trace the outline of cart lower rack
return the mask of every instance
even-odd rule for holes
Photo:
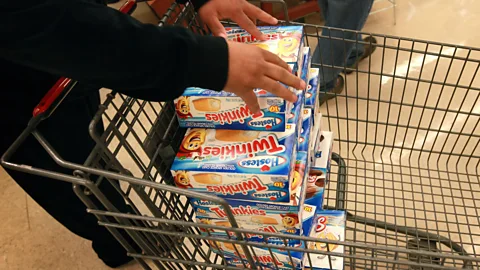
[[[320,107],[324,116],[323,125],[335,133],[334,153],[330,181],[325,196],[325,208],[347,210],[346,238],[345,242],[251,231],[239,228],[231,211],[226,207],[231,228],[195,223],[194,213],[186,197],[206,199],[227,206],[223,199],[174,187],[170,167],[185,131],[178,127],[173,104],[141,101],[113,92],[108,94],[88,128],[96,145],[84,164],[76,164],[63,159],[37,129],[62,103],[56,101],[49,110],[35,116],[25,131],[2,158],[2,165],[8,168],[72,183],[77,194],[87,206],[89,212],[97,217],[100,225],[108,228],[134,258],[146,269],[245,269],[261,258],[256,248],[261,247],[270,252],[279,246],[246,240],[245,235],[254,233],[265,237],[276,237],[284,243],[295,239],[304,245],[281,247],[289,257],[296,251],[305,252],[308,263],[317,256],[328,257],[330,264],[339,257],[344,257],[344,269],[478,269],[480,264],[480,229],[479,218],[480,198],[479,163],[480,82],[476,80],[480,62],[480,49],[389,36],[368,34],[305,24],[305,43],[313,49],[321,38],[342,49],[348,43],[368,45],[359,36],[376,37],[376,53],[355,68],[337,66],[313,59],[312,64],[322,71],[334,68],[353,72],[345,76],[345,90]],[[34,136],[56,162],[63,167],[71,170],[71,175],[11,162],[10,158],[28,136]],[[206,34],[192,7],[173,4],[162,20],[161,26],[172,23],[187,27],[200,34]],[[120,212],[102,190],[105,185],[112,185],[131,207],[130,212]],[[223,253],[213,253],[211,247],[227,244],[245,259],[230,267]],[[200,233],[213,228],[230,232],[229,238],[223,239]],[[327,250],[307,249],[309,242],[325,245]],[[330,251],[331,244],[345,246],[342,254]],[[62,95],[67,95],[74,86],[72,82],[67,87]],[[131,238],[138,246],[133,246],[125,238]],[[277,264],[275,269],[286,269],[285,265]]]

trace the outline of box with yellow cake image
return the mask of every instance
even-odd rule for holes
[[[288,124],[284,132],[262,132],[258,131],[201,129],[197,128],[187,130],[171,169],[177,187],[213,194],[223,198],[242,199],[246,200],[288,202],[290,201],[290,181],[296,159],[296,136],[295,132],[297,128],[295,124]]]
[[[262,267],[262,269],[278,269],[287,270],[296,269],[300,270],[303,266],[303,262],[304,252],[282,249],[282,245],[278,244],[279,248],[271,248],[271,249],[249,246],[248,248],[257,267]],[[245,252],[240,245],[222,241],[217,241],[209,240],[208,243],[212,251],[218,254],[222,254],[227,260],[227,264],[239,267],[250,267],[246,258]],[[289,246],[297,248],[305,248],[304,244],[299,242],[298,244]]]
[[[291,196],[290,201],[285,203],[277,202],[263,202],[243,200],[226,199],[237,222],[240,227],[245,229],[256,230],[264,232],[300,235],[302,231],[302,211],[305,194],[304,182],[306,179],[306,164],[307,160],[306,153],[298,153],[293,175]],[[221,206],[210,201],[192,198],[191,197],[190,202],[195,211],[197,222],[212,225],[231,227],[227,217],[225,209]],[[207,231],[203,230],[204,233],[217,236],[227,236],[229,233],[231,237],[235,237],[234,233],[224,230],[212,230]],[[265,241],[262,235],[256,234],[246,234],[247,240],[258,241]],[[273,243],[278,242],[283,243],[282,239],[275,237],[269,237],[268,242]]]
[[[316,221],[312,227],[308,237],[337,241],[345,241],[345,231],[346,215],[344,211],[336,210],[324,210],[317,212]],[[305,269],[317,270],[324,269],[342,270],[344,267],[344,258],[339,256],[330,256],[322,254],[309,253],[310,261],[306,255],[304,259]],[[310,241],[307,244],[308,249],[326,252],[340,253],[344,253],[345,250],[344,245],[333,243],[326,243]]]
[[[304,45],[303,38],[304,37],[303,26],[259,26],[258,29],[263,33],[267,40],[262,41],[258,40],[245,30],[238,27],[226,27],[227,39],[230,41],[252,44],[275,54],[280,57],[284,61],[294,65],[294,70],[297,70],[300,75],[301,73],[303,58],[303,49]]]
[[[219,129],[242,130],[275,131],[285,131],[286,121],[285,116],[288,102],[262,89],[255,89],[254,91],[257,96],[261,111],[255,114],[251,111],[243,100],[239,97],[231,93],[223,91],[215,91],[199,88],[187,88],[181,97],[174,100],[177,117],[180,127],[189,128],[210,128]]]

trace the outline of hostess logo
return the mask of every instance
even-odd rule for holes
[[[257,119],[253,119],[248,122],[248,125],[252,127],[264,128],[269,129],[282,123],[282,119],[273,117],[264,117],[266,118]]]
[[[194,200],[193,203],[194,205],[201,206],[206,206],[217,205],[214,202],[206,200]]]
[[[268,168],[267,172],[270,168],[279,166],[286,163],[287,160],[283,157],[279,156],[256,156],[258,157],[247,158],[243,159],[238,162],[238,165],[244,168],[255,169],[260,169],[264,172],[268,166]]]
[[[286,196],[287,194],[286,192],[280,191],[266,191],[262,192],[257,192],[251,195],[254,197],[258,199],[268,199],[273,201]]]
[[[312,184],[316,183],[317,179],[317,175],[310,175],[309,173],[308,179],[308,183]]]
[[[327,217],[325,216],[320,216],[317,221],[316,227],[315,230],[317,232],[321,232],[325,230],[327,221]]]
[[[279,153],[285,152],[286,147],[280,144],[276,136],[272,134],[268,135],[268,136],[253,140],[249,142],[245,142],[227,145],[215,146],[208,146],[202,148],[202,156],[206,156],[211,155],[214,157],[218,157],[222,160],[227,159],[235,160],[240,156],[246,155],[251,158],[255,156],[256,153],[266,152],[267,154],[272,155]]]

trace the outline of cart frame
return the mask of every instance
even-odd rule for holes
[[[59,81],[34,111],[34,116],[25,130],[2,157],[1,164],[7,168],[72,183],[76,194],[85,204],[89,212],[97,217],[101,226],[105,226],[137,261],[146,269],[244,269],[256,264],[259,257],[253,247],[267,249],[273,259],[275,248],[285,250],[292,265],[292,252],[305,252],[307,266],[311,265],[313,256],[327,256],[329,264],[341,257],[345,259],[345,269],[474,269],[480,266],[480,258],[476,252],[479,233],[473,230],[478,224],[478,201],[474,195],[479,184],[478,171],[480,160],[478,147],[480,132],[476,130],[480,115],[474,111],[480,92],[475,79],[480,63],[478,49],[419,40],[371,34],[304,24],[307,46],[322,38],[335,42],[353,43],[357,46],[374,44],[355,39],[345,38],[346,33],[376,37],[379,41],[377,48],[382,55],[380,66],[373,64],[371,58],[362,66],[353,68],[320,62],[311,62],[322,71],[335,68],[355,73],[346,77],[345,93],[337,94],[321,108],[326,118],[325,125],[334,131],[337,137],[330,182],[325,194],[326,209],[338,209],[347,211],[347,241],[338,241],[252,231],[240,228],[226,201],[217,197],[174,187],[169,169],[185,131],[179,128],[172,102],[157,103],[136,100],[115,92],[109,93],[88,128],[96,145],[84,164],[76,164],[63,159],[36,128],[60,107],[63,99],[75,86],[75,82],[65,78]],[[28,164],[15,164],[9,159],[28,136],[34,136],[57,164],[72,171],[71,175],[37,168]],[[186,198],[197,198],[218,203],[225,208],[231,228],[195,223],[193,210]],[[209,34],[196,15],[191,5],[181,6],[174,3],[162,19],[160,25],[175,24],[184,26],[199,34]],[[404,187],[397,189],[396,184],[413,186],[418,177],[431,181],[459,183],[449,188],[459,191],[468,197],[453,195],[447,191],[437,194],[426,192],[438,186],[420,181],[414,186],[421,189],[422,199],[417,199],[415,190],[407,192],[414,197],[407,197]],[[134,213],[122,213],[112,204],[99,187],[102,180],[114,186],[132,208]],[[477,122],[468,134],[465,124],[459,129],[452,124],[450,128],[432,126],[433,120],[446,121],[448,113],[456,113],[455,120],[460,115]],[[226,265],[224,252],[214,253],[209,246],[221,243],[232,243],[236,253],[244,258],[235,266]],[[460,229],[441,230],[428,227],[439,221],[438,217],[448,215],[448,206],[454,206],[457,212],[453,224],[467,228],[467,233]],[[433,143],[407,145],[409,130],[413,130],[416,138],[421,133],[437,132]],[[463,200],[465,210],[455,203],[442,201],[444,209],[423,209],[429,203],[425,196]],[[450,106],[456,95],[453,91],[447,106],[442,108],[440,100],[445,91],[462,90],[463,100],[458,109]],[[249,241],[246,237],[247,233],[278,238],[284,245],[278,245]],[[448,152],[444,144],[435,144],[443,135],[456,137],[455,145]],[[388,205],[385,199],[412,201],[424,207]],[[223,230],[230,236],[226,239],[200,233],[210,229]],[[421,76],[428,63],[434,63],[435,68],[430,79]],[[321,243],[328,247],[326,251],[306,249],[309,243]],[[440,97],[432,103],[429,99],[433,87],[440,87]],[[449,76],[452,68],[458,61],[461,73],[452,80]],[[406,100],[405,95],[409,83],[415,88],[413,100]],[[400,101],[394,97],[395,82],[404,90]],[[133,239],[140,249],[131,246],[120,231],[124,231]],[[422,121],[426,111],[433,111],[427,128]],[[400,121],[404,107],[409,107],[407,124]],[[393,71],[387,71],[388,54],[393,53]],[[341,253],[330,251],[330,245],[343,246],[346,252]],[[404,136],[404,143],[396,146],[389,136],[396,138]],[[128,12],[136,2],[129,0],[121,11]],[[424,84],[428,89],[423,99],[417,96]],[[416,65],[420,76],[412,77],[410,68]],[[476,97],[470,107],[463,106],[469,96]],[[415,109],[422,113],[419,121],[412,121]],[[404,220],[410,217],[406,210],[419,228],[413,227]],[[379,84],[379,94],[372,91],[371,82]],[[105,123],[104,133],[98,134],[96,126]],[[303,246],[289,246],[291,240],[298,240]],[[367,92],[362,94],[360,84],[367,82]],[[386,118],[380,114],[380,107],[388,109]],[[277,269],[289,268],[274,260]],[[439,77],[445,59],[447,71]],[[360,108],[366,105],[366,113],[362,114]],[[343,37],[337,37],[334,32],[343,33]],[[428,219],[427,213],[434,215],[433,220]],[[469,72],[466,84],[463,75]],[[373,138],[368,130],[374,127]],[[386,131],[390,128],[395,129],[392,134]],[[475,166],[473,173],[467,165]],[[407,59],[405,65],[400,62],[403,58]],[[377,107],[373,114],[368,110]],[[459,239],[453,242],[452,235]],[[435,113],[444,114],[436,118]],[[93,198],[102,204],[95,204]]]

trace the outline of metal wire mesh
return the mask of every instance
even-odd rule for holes
[[[383,35],[375,35],[304,24],[306,45],[315,48],[320,40],[343,53],[342,60],[349,52],[348,44],[376,46],[375,53],[355,67],[347,66],[346,59],[341,64],[314,58],[311,63],[321,70],[321,79],[332,69],[353,73],[345,76],[345,89],[322,106],[323,128],[334,132],[334,162],[325,195],[325,208],[347,210],[347,228],[344,242],[262,232],[197,223],[187,197],[201,195],[171,187],[173,183],[170,168],[185,131],[179,128],[172,102],[159,103],[136,100],[120,94],[109,93],[92,121],[89,130],[97,145],[83,165],[59,162],[62,166],[74,170],[75,177],[21,167],[26,171],[73,183],[78,195],[103,226],[108,227],[145,269],[241,269],[257,267],[261,269],[293,269],[298,252],[305,253],[305,265],[310,265],[315,257],[326,257],[331,267],[333,261],[344,258],[344,269],[479,269],[480,231],[478,216],[480,189],[478,174],[479,162],[479,82],[475,80],[479,65],[479,49]],[[175,24],[187,27],[200,34],[207,34],[191,6],[181,7],[174,3],[160,24]],[[131,207],[131,211],[121,212],[102,194],[100,185],[113,185]],[[55,153],[36,130],[34,135],[53,158]],[[211,229],[225,231],[227,238],[212,237]],[[248,241],[250,234],[262,236],[265,242]],[[305,249],[315,243],[321,243],[325,250]],[[274,238],[284,245],[267,244],[266,238]],[[345,253],[331,252],[333,246],[343,246]],[[232,261],[227,256],[228,249],[240,259]],[[278,250],[286,258],[282,264],[277,254]],[[128,244],[127,238],[131,238],[137,246]],[[366,43],[359,36],[370,37]],[[266,268],[267,261],[274,265]]]
[[[344,206],[348,213],[346,242],[334,244],[345,246],[345,255],[324,252],[324,254],[345,256],[345,269],[435,269],[478,268],[478,244],[479,237],[478,208],[479,183],[477,174],[478,166],[478,84],[475,79],[479,64],[476,49],[382,35],[363,34],[377,39],[377,45],[356,38],[360,33],[304,25],[307,45],[314,49],[319,39],[325,39],[336,44],[340,41],[346,56],[349,44],[376,45],[376,53],[355,68],[323,62],[314,58],[311,63],[322,71],[334,68],[355,73],[345,76],[345,90],[321,107],[325,126],[335,134],[335,149],[345,161],[346,182],[344,187]],[[96,123],[105,122],[105,133],[96,135],[100,147],[91,155],[109,161],[104,169],[114,169],[149,181],[172,184],[169,168],[185,130],[178,129],[171,102],[162,104],[136,100],[120,95],[110,95],[96,118]],[[185,197],[153,187],[123,183],[122,188],[125,197],[136,210],[134,214],[124,214],[90,209],[96,215],[119,216],[131,221],[132,226],[114,222],[101,222],[103,226],[142,232],[146,239],[158,239],[150,242],[158,245],[160,235],[174,243],[172,252],[138,252],[131,256],[153,260],[158,268],[176,269],[195,268],[215,268],[242,269],[250,266],[244,261],[238,261],[238,268],[227,266],[223,252],[214,254],[210,246],[218,248],[221,242],[246,244],[255,261],[262,257],[254,247],[268,244],[229,239],[223,240],[200,234],[208,225],[194,223],[194,214]],[[162,23],[172,22],[171,18],[178,17],[177,24],[188,27],[198,33],[205,33],[191,8],[181,9],[174,4]],[[333,164],[331,182],[326,192],[326,208],[336,208],[339,166]],[[306,247],[282,247],[292,251]],[[316,254],[310,249],[307,261]],[[97,164],[92,156],[90,166]],[[286,241],[284,235],[274,235]]]
[[[479,250],[478,191],[479,184],[478,175],[478,82],[476,78],[479,66],[478,49],[382,35],[363,34],[369,37],[375,37],[378,43],[376,52],[345,78],[344,92],[322,107],[322,114],[327,115],[326,126],[335,133],[336,142],[334,148],[345,159],[347,168],[346,207],[355,217],[348,224],[347,238],[357,243],[373,243],[382,245],[401,246],[445,253],[461,253],[476,256]],[[327,30],[329,36],[319,37],[319,29],[307,26],[308,40],[314,43],[321,38],[333,40],[332,36],[340,36],[345,49],[348,43],[358,45],[361,41],[344,38],[352,33],[341,30]],[[430,235],[420,236],[404,226],[420,229]],[[319,62],[313,61],[324,71],[333,65]],[[460,267],[456,262],[444,262],[439,259],[438,264]],[[327,196],[327,204],[334,198],[333,185]],[[464,249],[456,252],[451,248],[454,243],[460,244]],[[387,229],[383,222],[395,224],[397,229]],[[363,217],[375,220],[374,224],[366,224]],[[347,71],[346,65],[332,67]]]

